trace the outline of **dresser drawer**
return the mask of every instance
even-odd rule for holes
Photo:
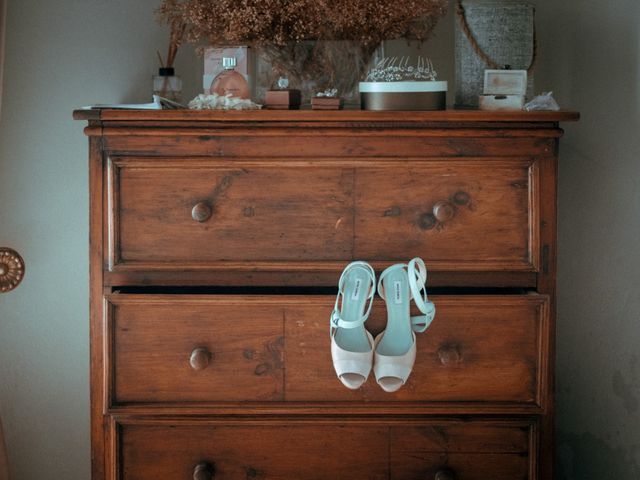
[[[365,259],[381,266],[420,255],[434,272],[488,272],[535,273],[539,268],[538,167],[531,159],[366,160],[279,160],[158,159],[117,156],[109,160],[107,229],[110,241],[106,260],[111,274],[133,272],[158,281],[158,271],[186,280],[185,270],[213,273],[202,283],[229,282],[219,272],[288,272],[281,281],[301,285],[299,273],[329,272],[332,285],[335,276],[351,259]],[[311,283],[316,285],[327,282],[316,277]],[[119,277],[127,283],[134,277]]]
[[[170,480],[191,480],[196,469],[214,472],[213,479],[376,479],[413,480],[417,479],[502,480],[527,480],[535,460],[530,454],[534,426],[521,422],[470,422],[413,420],[409,421],[380,419],[366,423],[343,420],[322,419],[316,422],[289,419],[280,421],[271,420],[242,422],[206,420],[199,421],[179,420],[122,422],[117,427],[120,458],[119,480],[144,480],[155,478]]]
[[[168,407],[189,404],[232,408],[252,402],[258,409],[276,409],[297,405],[300,409],[339,405],[366,413],[371,405],[392,409],[402,407],[427,410],[453,408],[474,413],[484,408],[487,412],[538,411],[545,406],[541,403],[541,382],[547,368],[542,359],[547,346],[548,324],[548,297],[535,295],[513,296],[442,296],[433,298],[437,308],[436,318],[430,328],[418,337],[417,360],[409,382],[395,394],[384,393],[371,377],[364,387],[356,391],[345,389],[335,376],[331,361],[328,318],[333,305],[333,297],[312,296],[115,295],[107,297],[107,378],[110,406],[117,407],[139,404],[158,404]],[[378,300],[366,325],[374,333],[381,332],[386,322],[385,304]]]
[[[479,424],[472,422],[437,425],[414,425],[403,427],[397,426],[390,429],[390,470],[392,479],[479,480],[523,480],[535,478],[536,461],[533,457],[529,447],[535,443],[535,435],[533,427],[529,425],[516,426],[498,422],[494,424]]]

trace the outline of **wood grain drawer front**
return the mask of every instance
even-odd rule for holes
[[[117,403],[137,402],[256,401],[274,401],[283,399],[284,375],[284,354],[283,309],[281,305],[255,302],[243,305],[241,300],[218,301],[214,298],[184,300],[170,297],[149,299],[112,297],[111,307],[113,342],[112,346],[113,396]]]
[[[175,160],[114,160],[111,165],[110,205],[112,237],[111,265],[143,263],[147,266],[167,266],[179,269],[185,266],[211,266],[228,261],[256,262],[348,259],[352,253],[353,222],[352,195],[354,177],[352,170],[338,167],[310,167],[286,168],[264,164],[250,166],[228,162]]]
[[[538,268],[538,248],[537,168],[528,161],[485,161],[477,162],[455,161],[422,163],[418,162],[395,168],[363,168],[357,173],[356,196],[355,257],[372,260],[407,259],[417,255],[423,257],[432,270],[513,271],[532,271]]]
[[[476,424],[468,422],[449,425],[418,425],[403,427],[397,426],[390,429],[390,470],[392,479],[477,480],[523,480],[535,478],[535,461],[529,447],[534,443],[535,434],[531,426],[527,425],[516,426],[504,424]]]
[[[413,409],[448,411],[452,408],[473,413],[518,412],[539,411],[541,407],[541,380],[544,376],[548,329],[548,298],[544,296],[440,296],[433,299],[437,308],[436,318],[428,331],[418,337],[418,350],[416,364],[407,385],[393,395],[383,392],[371,377],[364,387],[356,391],[347,390],[337,379],[331,363],[328,321],[333,302],[333,297],[281,296],[153,296],[116,294],[108,298],[107,319],[110,404],[122,406],[139,403],[171,404],[190,403],[253,402],[266,408],[283,408],[292,403],[309,408],[341,404],[353,409],[362,408],[366,412],[370,405],[392,409],[404,404]],[[386,322],[385,304],[378,301],[366,326],[374,333],[381,332]]]
[[[538,177],[536,164],[528,160],[412,160],[380,161],[330,160],[277,162],[203,159],[150,159],[130,158],[111,158],[109,166],[109,263],[112,271],[207,269],[211,270],[249,268],[259,271],[268,268],[289,272],[294,264],[298,270],[340,271],[346,261],[361,259],[382,263],[422,256],[432,270],[488,272],[535,272],[538,267]]]
[[[442,480],[449,478],[463,480],[525,480],[529,478],[531,458],[530,449],[533,427],[527,424],[505,424],[440,422],[375,420],[366,424],[326,419],[313,424],[307,421],[213,422],[166,421],[159,424],[142,422],[118,425],[119,480],[144,480],[155,478],[170,480],[191,480],[195,469],[206,470],[212,479],[378,479],[413,480],[417,479]]]

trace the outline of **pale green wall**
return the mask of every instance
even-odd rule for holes
[[[155,50],[165,42],[165,32],[152,21],[152,11],[160,0],[48,0],[9,0],[5,93],[0,128],[0,246],[14,246],[24,255],[28,270],[24,283],[14,292],[0,296],[0,409],[15,480],[57,479],[82,480],[89,478],[88,363],[87,147],[81,123],[71,121],[71,109],[91,102],[148,101],[150,77],[156,67]],[[640,212],[640,101],[638,94],[640,67],[638,24],[640,9],[636,0],[539,0],[540,60],[537,86],[555,90],[561,103],[583,111],[583,121],[567,127],[561,150],[560,187],[560,249],[558,343],[559,457],[560,479],[640,478],[640,378],[638,313],[640,309]],[[443,79],[453,80],[453,19],[451,15],[439,25],[437,38],[422,48],[433,57]],[[183,50],[177,66],[185,78],[187,98],[199,89],[200,60]],[[393,53],[405,48],[402,41],[389,47]]]

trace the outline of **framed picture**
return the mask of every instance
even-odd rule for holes
[[[4,53],[5,48],[6,26],[6,12],[7,14],[6,0],[0,0],[0,113],[2,106],[2,97],[3,75]]]
[[[527,90],[527,70],[485,70],[484,85],[484,94],[493,95],[525,95]]]

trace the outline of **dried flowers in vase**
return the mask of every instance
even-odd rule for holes
[[[188,42],[216,45],[248,44],[259,49],[271,62],[272,78],[266,80],[270,86],[280,75],[286,75],[297,88],[311,82],[310,90],[316,91],[335,87],[344,95],[353,90],[365,72],[373,54],[382,41],[402,37],[425,40],[446,10],[447,0],[397,0],[393,2],[386,0],[242,0],[164,0],[159,10],[161,16],[167,24],[176,21],[185,25],[185,37]]]

